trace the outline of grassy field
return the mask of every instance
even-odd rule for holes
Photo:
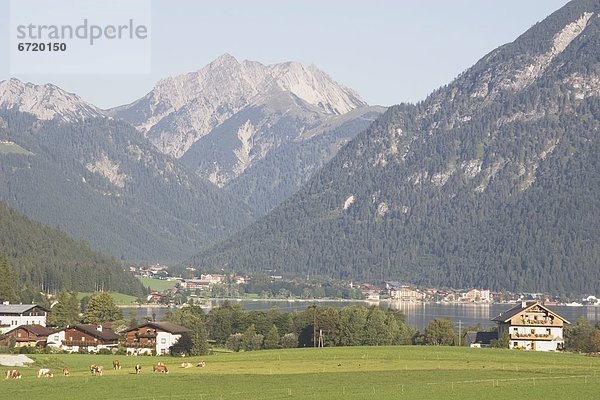
[[[110,292],[110,294],[113,298],[115,304],[120,305],[136,305],[136,297],[120,293],[114,292]],[[88,292],[79,292],[77,296],[79,300],[86,296],[90,296],[94,293]]]
[[[21,380],[0,380],[0,391],[6,399],[19,398],[68,399],[91,398],[95,400],[112,399],[216,399],[479,399],[525,398],[529,400],[564,399],[597,399],[600,395],[600,359],[570,354],[536,353],[504,350],[432,347],[400,346],[396,347],[369,347],[283,350],[236,353],[221,353],[200,358],[141,357],[81,355],[32,355],[37,364],[29,368],[19,368],[23,375]],[[38,367],[49,367],[57,373],[54,378],[36,379],[36,372]],[[152,374],[152,365],[159,360],[165,362],[170,370],[169,374]],[[106,370],[103,377],[91,376],[88,368],[91,363],[103,365]],[[195,363],[203,359],[207,367],[184,369],[178,366],[183,360]],[[119,359],[124,368],[118,371],[110,369],[114,358]],[[58,374],[64,365],[71,369],[71,377],[65,377]],[[133,367],[137,362],[142,365],[142,374],[135,376]]]
[[[34,154],[26,150],[20,146],[14,143],[0,143],[0,154],[17,154],[28,155],[32,155]]]
[[[151,278],[141,277],[137,279],[139,279],[144,287],[148,287],[154,291],[163,291],[175,287],[177,282],[173,280],[173,281],[155,279]]]

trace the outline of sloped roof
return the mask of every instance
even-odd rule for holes
[[[477,343],[484,344],[488,345],[492,343],[490,342],[495,339],[498,339],[498,333],[496,332],[480,332],[471,331],[467,332],[467,337],[470,343]]]
[[[546,307],[539,302],[535,301],[530,302],[520,303],[514,307],[492,319],[492,321],[499,322],[508,322],[508,320],[522,312],[526,311],[534,307],[534,306],[538,306],[546,311],[550,314],[564,321],[565,323],[570,324],[570,322],[556,313]]]
[[[68,328],[71,328],[76,329],[102,340],[111,341],[118,340],[119,336],[114,332],[112,330],[104,329],[101,331],[98,330],[96,325],[90,324],[78,324]]]
[[[34,334],[39,337],[40,336],[48,336],[56,331],[54,330],[41,325],[35,324],[31,324],[29,325],[21,325],[7,332],[6,333],[6,334],[10,334],[12,332],[17,330],[18,329],[23,329]]]
[[[43,307],[35,304],[0,304],[0,314],[20,314],[30,310],[37,307],[45,311],[49,311]]]
[[[182,326],[170,322],[163,321],[159,322],[148,322],[144,323],[132,328],[127,329],[126,332],[137,330],[143,327],[148,327],[159,330],[167,332],[174,334],[180,334],[184,333],[191,332],[191,330]]]

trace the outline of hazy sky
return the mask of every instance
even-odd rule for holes
[[[339,82],[354,89],[370,104],[390,105],[404,101],[415,102],[423,99],[436,88],[447,83],[493,49],[514,39],[534,24],[565,4],[565,0],[413,0],[378,1],[346,0],[295,1],[277,0],[264,1],[238,0],[207,1],[175,0],[153,0],[151,16],[152,59],[151,74],[114,75],[16,75],[19,79],[36,83],[52,83],[77,94],[99,107],[106,108],[131,102],[147,93],[159,79],[199,69],[223,53],[228,53],[240,60],[249,59],[267,64],[288,61],[297,61],[318,66]],[[0,0],[0,54],[8,54],[8,0]],[[0,58],[0,81],[10,77],[7,55]],[[119,1],[114,1],[117,12]]]

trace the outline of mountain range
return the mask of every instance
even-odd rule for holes
[[[271,273],[372,281],[394,280],[423,285],[576,293],[600,291],[597,267],[600,262],[600,183],[598,131],[600,127],[600,5],[597,0],[573,0],[513,41],[494,50],[456,78],[417,104],[401,104],[388,108],[368,106],[357,93],[341,85],[315,67],[293,62],[268,65],[224,55],[198,71],[161,80],[149,93],[133,103],[104,111],[53,85],[35,85],[14,79],[0,82],[0,200],[24,214],[122,260],[188,263],[206,270]]]
[[[279,274],[320,276],[373,281],[389,279],[424,285],[538,291],[599,293],[598,266],[600,262],[600,171],[599,166],[600,92],[600,4],[596,1],[576,0],[563,7],[513,41],[490,52],[472,67],[416,105],[402,104],[389,108],[386,113],[344,147],[295,194],[264,217],[228,239],[192,257],[189,264],[240,271],[275,271]]]
[[[259,215],[264,214],[300,188],[314,172],[333,156],[341,147],[369,125],[385,110],[381,107],[369,107],[354,91],[335,82],[326,74],[312,65],[306,66],[296,62],[266,65],[253,61],[238,62],[232,55],[224,54],[200,70],[162,80],[147,95],[131,104],[107,110],[108,114],[132,124],[162,152],[178,159],[198,174],[242,199]]]
[[[76,238],[88,241],[93,248],[124,260],[173,262],[180,261],[240,229],[290,196],[344,145],[383,112],[383,107],[369,107],[351,90],[339,85],[313,66],[289,63],[268,66],[248,61],[240,62],[225,54],[198,72],[163,80],[147,95],[130,105],[110,110],[102,110],[51,84],[36,85],[12,79],[0,83],[0,139],[8,143],[0,153],[0,198],[30,217],[50,226],[57,227]]]

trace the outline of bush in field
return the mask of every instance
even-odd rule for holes
[[[281,339],[281,344],[282,348],[294,348],[298,347],[298,338],[296,334],[292,333],[286,333]]]
[[[235,352],[239,352],[241,347],[242,339],[243,335],[239,333],[235,333],[237,334],[231,334],[228,338],[225,345],[227,349],[228,349]]]

